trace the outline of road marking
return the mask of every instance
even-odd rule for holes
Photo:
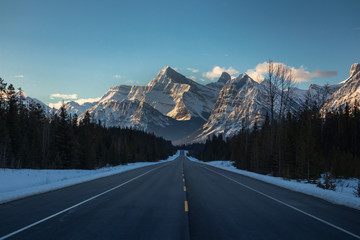
[[[74,205],[63,210],[45,218],[38,221],[22,228],[18,230],[1,237],[0,236],[0,240],[2,240],[10,237],[21,232],[26,230],[30,228],[46,221],[59,215],[86,203],[99,197],[103,195],[119,188],[143,176],[159,168],[166,166],[167,165],[165,165],[150,170],[142,174],[123,183],[108,190],[94,196],[81,202]]]
[[[184,186],[184,191],[186,191],[186,186]]]
[[[185,182],[185,178],[183,178],[183,182]]]
[[[206,167],[200,166],[206,169],[224,177],[244,187],[257,193],[275,201],[292,209],[310,217],[323,223],[327,225],[345,233],[355,238],[360,239],[360,236],[346,230],[329,222],[326,221],[311,214],[301,210],[293,206],[275,198],[268,195],[260,191],[248,186],[233,179],[215,171]]]
[[[188,201],[183,202],[185,203],[185,212],[188,212],[189,211],[188,206]]]

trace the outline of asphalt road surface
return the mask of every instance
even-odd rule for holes
[[[173,161],[136,169],[108,177],[0,205],[0,239],[199,239],[342,239],[360,239],[360,211],[336,205],[299,193],[294,192],[237,174],[188,160],[182,153],[180,157]]]

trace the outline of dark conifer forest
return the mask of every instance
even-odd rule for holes
[[[87,112],[79,122],[77,116],[69,116],[63,105],[59,114],[47,115],[41,105],[35,102],[27,103],[24,99],[21,88],[17,92],[12,84],[7,85],[0,77],[0,168],[24,168],[43,169],[47,168],[58,169],[94,169],[108,165],[112,166],[135,162],[147,162],[165,159],[174,153],[174,148],[170,142],[149,133],[133,129],[105,128],[101,122],[94,123]]]
[[[360,114],[358,102],[352,107],[347,106],[334,113],[321,113],[320,108],[316,102],[307,101],[302,108],[295,112],[291,113],[279,120],[271,121],[268,116],[262,126],[255,125],[253,129],[241,129],[240,133],[231,138],[224,139],[222,135],[214,136],[203,144],[197,144],[187,147],[192,155],[204,161],[223,160],[232,160],[237,168],[264,174],[269,174],[291,179],[306,179],[310,181],[319,178],[321,174],[328,172],[336,177],[360,177]]]

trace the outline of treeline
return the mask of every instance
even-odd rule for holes
[[[63,169],[93,169],[109,165],[116,165],[134,162],[147,162],[165,159],[175,151],[170,142],[151,134],[132,129],[106,128],[100,122],[95,123],[88,114],[78,123],[78,116],[69,116],[63,105],[58,116],[56,113],[49,117],[45,114],[44,110],[40,104],[25,102],[20,88],[17,92],[12,84],[8,86],[0,77],[0,168],[33,168],[40,169],[44,168]]]
[[[321,174],[328,172],[337,177],[355,177],[360,178],[360,119],[359,104],[357,103],[352,107],[347,106],[335,113],[321,113],[320,108],[316,103],[312,104],[307,102],[303,108],[293,113],[289,113],[280,120],[274,119],[271,125],[271,119],[268,115],[260,129],[256,123],[252,130],[242,128],[240,133],[230,139],[225,139],[220,135],[207,140],[204,145],[195,145],[187,148],[198,158],[205,161],[220,160],[232,160],[237,168],[264,174],[269,174],[294,179],[306,179],[310,181],[319,178]]]

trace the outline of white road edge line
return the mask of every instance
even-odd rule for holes
[[[1,237],[0,236],[0,240],[6,239],[12,236],[28,229],[34,226],[44,222],[61,214],[79,206],[83,204],[99,197],[103,195],[119,188],[153,171],[157,169],[165,166],[168,165],[167,163],[166,165],[160,166],[156,168],[150,170],[138,176],[127,181],[108,190],[94,196],[81,202],[74,205],[63,210],[45,218],[38,221],[22,228],[18,230]]]
[[[264,196],[275,201],[292,209],[310,217],[323,223],[334,228],[347,234],[355,238],[360,239],[360,236],[346,230],[329,222],[326,221],[311,214],[301,210],[297,208],[282,201],[268,195],[260,191],[248,186],[233,179],[215,171],[206,167],[202,166],[200,167],[202,167],[217,174],[222,176],[227,179],[232,181],[246,188]]]

